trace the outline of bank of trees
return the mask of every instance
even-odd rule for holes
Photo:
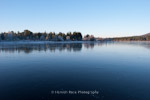
[[[25,40],[32,40],[37,41],[35,40],[46,41],[81,41],[82,39],[82,34],[79,32],[69,32],[65,34],[66,33],[59,32],[57,35],[55,32],[45,33],[47,32],[40,33],[42,32],[36,33],[34,33],[28,30],[24,30],[24,32],[18,32],[16,33],[12,31],[7,33],[5,32],[1,33],[0,36],[0,41],[10,41]]]
[[[111,40],[115,41],[150,41],[150,36],[134,36],[132,37],[128,37],[114,38]]]

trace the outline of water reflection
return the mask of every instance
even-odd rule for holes
[[[75,43],[71,44],[23,44],[7,45],[0,45],[0,52],[9,52],[11,53],[16,52],[20,52],[31,53],[33,51],[48,51],[48,50],[52,52],[55,52],[57,50],[62,51],[66,50],[70,52],[77,52],[81,51],[82,47],[83,44],[79,43]],[[92,44],[87,44],[90,45]],[[92,46],[87,46],[90,47]]]
[[[113,42],[109,42],[109,44],[107,41],[107,45],[111,45],[111,44],[115,45],[119,45],[117,44],[124,46],[130,46],[139,47],[143,47],[150,50],[150,41],[117,41]]]
[[[90,48],[94,48],[94,45],[96,44],[92,43],[86,43],[85,42],[84,47],[88,49]]]
[[[145,48],[150,49],[150,42],[101,42],[93,43],[95,42],[92,42],[88,43],[61,43],[45,44],[0,44],[0,52],[7,52],[11,53],[18,52],[18,53],[22,52],[27,53],[31,53],[33,51],[46,51],[55,52],[56,50],[60,51],[64,51],[67,50],[69,52],[79,52],[83,49],[81,48],[89,49],[93,49],[95,45],[96,46],[100,46],[99,47],[104,45],[106,46],[114,44],[116,45],[118,44],[125,45],[140,46]]]

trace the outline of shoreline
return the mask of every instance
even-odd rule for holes
[[[103,41],[0,41],[0,45],[3,44],[59,44],[59,43],[63,44],[68,43],[66,44],[77,43],[99,43]]]
[[[80,43],[104,43],[108,42],[106,43],[120,42],[150,42],[150,41],[32,41],[25,40],[21,41],[0,41],[0,45],[5,45],[5,44],[9,45],[18,44],[67,44]]]

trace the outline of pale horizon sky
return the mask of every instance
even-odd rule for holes
[[[63,33],[70,32],[78,31],[80,32],[84,35],[89,34],[91,34],[97,37],[114,37],[127,36],[142,35],[150,32],[150,24],[149,26],[150,20],[150,0],[0,0],[0,32],[4,32],[13,31],[17,32],[18,31],[22,32],[23,30],[28,29],[33,32],[57,32],[55,33],[61,32],[65,32]]]

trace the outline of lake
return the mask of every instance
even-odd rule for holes
[[[41,44],[0,44],[0,100],[150,100],[150,42],[113,42],[97,43],[91,42],[89,43],[61,43],[47,44],[49,43]]]

